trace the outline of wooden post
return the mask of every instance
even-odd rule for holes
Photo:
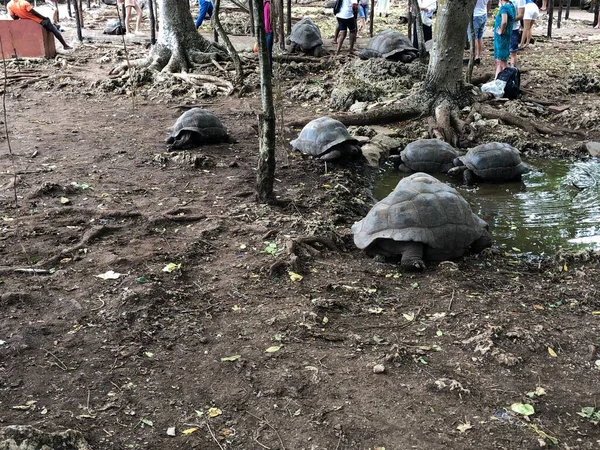
[[[256,0],[248,0],[249,2],[249,11],[251,26],[251,36],[255,36],[254,17],[253,2]],[[255,1],[259,1],[261,0],[257,0]]]
[[[279,43],[279,47],[281,50],[285,50],[285,41],[284,18],[284,4],[283,0],[277,0],[277,23]]]
[[[72,18],[71,1],[72,0],[67,0],[67,10],[69,18]]]
[[[77,33],[78,40],[81,42],[82,41],[81,18],[79,8],[79,0],[74,0],[73,4],[74,8],[75,17],[76,21]]]
[[[554,0],[548,0],[547,12],[548,16],[548,20],[547,37],[550,38],[552,37],[552,33],[553,13],[553,8]]]
[[[557,29],[560,29],[561,27],[562,16],[563,4],[563,0],[559,0],[559,5],[557,23]]]
[[[81,28],[85,28],[83,13],[82,2],[82,0],[75,0],[78,4],[79,10],[80,24]]]
[[[417,35],[418,44],[419,56],[420,61],[423,62],[426,55],[426,51],[424,39],[424,35],[422,21],[420,11],[417,0],[412,0],[413,9],[416,11],[415,15],[415,19]]]
[[[472,76],[475,56],[474,57],[475,47],[475,33],[473,23],[474,14],[473,16],[474,10],[471,17],[470,25],[468,29],[470,38],[469,41],[470,54],[469,59],[466,75],[466,82],[471,84],[472,80]]]
[[[287,9],[286,13],[287,15],[286,19],[287,25],[287,36],[291,35],[292,23],[291,0],[287,0]]]
[[[87,0],[87,8],[88,10],[91,9],[91,0]]]
[[[593,24],[594,26],[598,24],[599,15],[600,9],[600,1],[598,0],[595,1],[594,14],[594,22]]]
[[[371,0],[370,4],[370,8],[369,27],[369,36],[373,38],[374,30],[374,14],[375,4],[375,0]]]
[[[413,38],[412,36],[413,32],[412,27],[413,29],[413,17],[411,4],[411,0],[408,0],[408,9],[407,7],[408,15],[408,29],[407,36],[408,38],[411,43],[413,42]]]
[[[567,0],[565,15],[565,20],[568,20],[569,18],[570,8],[571,4],[571,0]]]
[[[150,31],[151,43],[152,45],[156,44],[156,35],[155,20],[154,11],[153,0],[148,0],[149,13]]]

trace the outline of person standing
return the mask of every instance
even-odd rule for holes
[[[265,33],[266,39],[266,43],[269,56],[271,74],[273,70],[273,59],[272,55],[273,47],[273,41],[274,37],[273,32],[271,17],[271,4],[270,0],[264,0],[264,4],[263,13]]]
[[[50,19],[38,13],[27,0],[10,0],[6,6],[8,15],[14,20],[24,19],[25,20],[31,20],[38,23],[47,30],[52,33],[63,46],[64,50],[69,50],[73,48],[67,44],[59,30],[54,25]]]
[[[514,7],[510,1],[511,0],[500,0],[499,5],[500,7],[495,19],[494,28],[494,56],[496,63],[496,76],[507,67],[507,62],[510,55],[510,42],[513,24],[516,13]]]
[[[483,52],[483,36],[487,19],[488,6],[489,0],[477,0],[473,14],[473,20],[472,24],[474,33],[474,63],[478,65],[480,63]],[[470,28],[468,31],[468,40],[471,40]]]
[[[197,30],[201,26],[207,15],[210,20],[213,14],[214,6],[211,0],[198,0],[200,9],[198,17],[195,23]]]
[[[426,42],[432,39],[432,34],[433,16],[436,11],[437,7],[437,0],[418,0],[419,11],[421,16],[421,20],[423,28],[423,34],[425,43]],[[413,46],[418,49],[418,44],[417,21],[415,20],[413,27]]]
[[[369,4],[370,0],[359,0],[358,7],[358,18],[360,23],[358,27],[358,32],[362,31],[362,30],[366,29],[366,24],[369,17]]]
[[[339,34],[336,38],[337,42],[337,47],[336,54],[337,56],[340,52],[348,30],[350,34],[349,41],[349,53],[353,54],[354,45],[356,40],[357,33],[356,16],[355,11],[358,11],[358,0],[343,0],[339,10],[336,14],[336,18],[338,23]]]
[[[126,9],[125,22],[126,35],[130,35],[135,34],[130,31],[130,23],[132,14],[132,10],[135,9],[136,13],[136,26],[135,33],[139,33],[141,28],[141,23],[143,15],[142,11],[137,1],[138,0],[118,0],[117,4],[121,5],[124,4]]]
[[[532,0],[527,0],[526,2],[525,11],[523,19],[524,24],[522,38],[520,44],[522,48],[527,48],[530,43],[532,35],[532,30],[535,23],[539,16],[539,9],[536,3]]]
[[[519,33],[521,25],[521,20],[523,19],[526,5],[526,0],[510,0],[515,10],[516,15],[514,21],[510,41],[510,62],[513,67],[517,67],[517,53],[519,49],[520,38]]]
[[[388,17],[390,9],[390,4],[391,0],[377,0],[375,9],[377,13],[378,13],[380,17],[383,13],[385,17]]]

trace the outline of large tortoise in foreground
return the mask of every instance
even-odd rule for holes
[[[300,51],[306,54],[318,57],[323,55],[323,51],[322,46],[323,42],[321,36],[320,30],[316,23],[309,18],[305,17],[293,26],[289,37],[290,53],[295,53],[296,51]]]
[[[330,117],[320,117],[308,123],[302,130],[297,139],[291,141],[290,143],[294,149],[305,155],[319,158],[328,161],[343,159],[344,160],[353,159],[360,156],[362,153],[357,140],[352,137],[348,132],[346,126],[340,122]]]
[[[531,170],[529,166],[522,162],[519,150],[505,143],[492,142],[477,146],[471,149],[463,156],[456,158],[454,162],[456,167],[449,170],[448,175],[460,175],[462,172],[465,183],[469,184],[475,179],[494,182],[503,182],[520,179],[521,175],[526,173]]]
[[[226,128],[223,124],[212,112],[199,108],[192,108],[181,115],[177,120],[174,126],[171,134],[166,140],[166,144],[170,145],[170,149],[181,149],[194,147],[199,145],[232,141],[229,136]]]
[[[352,226],[356,246],[370,254],[377,254],[392,258],[401,256],[401,266],[406,269],[425,269],[425,261],[442,261],[461,257],[468,249],[478,252],[492,245],[487,223],[473,213],[467,201],[453,188],[424,173],[416,173],[401,180],[396,187],[386,198],[375,204],[366,217]]]
[[[379,33],[369,40],[366,48],[362,49],[359,53],[360,59],[382,58],[394,61],[400,61],[405,63],[409,63],[418,57],[418,50],[414,48],[409,39],[404,35],[394,30],[386,30]]]

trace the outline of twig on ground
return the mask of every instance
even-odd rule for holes
[[[224,448],[219,442],[213,432],[208,422],[205,422],[210,434],[213,439],[217,444],[221,450],[225,450]]]

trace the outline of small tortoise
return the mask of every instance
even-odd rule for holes
[[[318,57],[323,55],[323,51],[322,46],[323,42],[321,36],[320,30],[316,23],[306,16],[305,18],[293,25],[289,39],[290,48],[289,52],[293,53],[298,50],[307,54]]]
[[[367,47],[360,51],[359,56],[361,59],[382,58],[394,61],[400,61],[405,63],[409,63],[418,57],[418,50],[414,48],[411,42],[405,35],[393,30],[386,30],[379,33],[369,40]]]
[[[408,144],[400,154],[402,163],[398,168],[403,171],[410,172],[441,173],[447,173],[454,165],[454,160],[458,157],[458,152],[449,144],[438,139],[421,139]]]
[[[199,108],[192,108],[181,115],[177,120],[173,127],[173,131],[170,136],[166,139],[166,143],[169,144],[171,149],[178,149],[189,148],[204,144],[224,142],[229,142],[230,140],[226,127],[222,123],[214,114],[206,110]]]
[[[466,184],[470,184],[475,179],[479,179],[484,181],[501,182],[510,181],[516,179],[520,179],[521,175],[530,171],[529,166],[521,161],[520,151],[506,143],[492,142],[477,146],[471,149],[463,156],[459,157],[454,160],[455,167],[449,170],[448,175],[459,175],[463,172],[463,177]]]
[[[338,121],[329,117],[321,117],[308,123],[302,130],[297,139],[290,142],[293,148],[306,155],[317,157],[324,160],[329,161],[337,159],[351,159],[357,157],[362,154],[361,150],[356,139],[350,136],[345,125]]]
[[[474,214],[466,200],[453,188],[424,173],[416,173],[401,180],[396,187],[387,197],[375,204],[366,217],[352,226],[356,246],[370,254],[377,254],[387,257],[401,257],[401,266],[406,269],[425,269],[424,260],[441,261],[461,257],[467,249],[478,252],[491,245],[491,238],[487,230],[487,223]]]

